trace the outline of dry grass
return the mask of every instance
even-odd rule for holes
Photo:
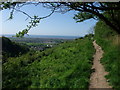
[[[112,40],[113,42],[112,41],[113,45],[117,45],[120,46],[120,35],[115,35],[117,36],[114,36]]]
[[[116,35],[114,36],[110,36],[106,38],[106,40],[111,41],[113,42],[111,44],[120,46],[120,35]]]

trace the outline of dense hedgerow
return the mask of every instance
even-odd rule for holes
[[[9,58],[8,62],[7,62],[3,64],[3,88],[88,88],[89,84],[89,80],[91,72],[92,60],[93,60],[94,48],[92,44],[92,40],[86,37],[86,38],[73,41],[66,42],[61,44],[56,47],[51,48],[41,52],[37,51],[38,52],[30,52],[26,54],[16,58]]]
[[[95,37],[97,41],[98,44],[103,48],[104,52],[104,53],[103,57],[101,61],[105,67],[106,71],[110,72],[109,73],[106,77],[107,78],[109,82],[113,87],[114,88],[119,90],[120,86],[120,70],[119,72],[120,64],[120,43],[119,39],[120,39],[118,34],[117,34],[107,26],[106,25],[106,24],[101,21],[100,21],[96,24],[95,31]]]

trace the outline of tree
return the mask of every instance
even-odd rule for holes
[[[23,34],[27,34],[29,30],[33,27],[37,26],[37,25],[40,21],[42,19],[46,18],[50,16],[55,12],[65,13],[72,10],[78,11],[78,12],[74,17],[74,18],[76,21],[77,22],[81,22],[88,19],[93,18],[99,20],[99,19],[103,20],[106,24],[119,34],[120,34],[120,22],[119,18],[120,14],[120,2],[107,2],[109,3],[105,2],[104,3],[100,2],[61,2],[57,3],[59,2],[54,3],[52,2],[47,3],[43,2],[45,3],[37,2],[11,2],[13,3],[7,2],[4,2],[0,3],[0,10],[3,10],[8,8],[13,10],[11,11],[10,15],[10,19],[14,18],[13,17],[14,10],[15,11],[16,11],[20,12],[24,14],[29,18],[31,19],[31,20],[27,26],[27,28],[15,35],[18,37],[20,36],[21,37],[25,35]],[[29,5],[27,4],[42,5],[46,8],[51,9],[52,12],[48,15],[44,17],[40,17],[36,16],[32,17],[25,12],[21,11],[20,8],[21,7],[25,5]]]

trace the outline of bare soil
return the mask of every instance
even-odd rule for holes
[[[95,71],[91,74],[90,80],[90,84],[89,89],[94,88],[98,89],[102,88],[106,89],[104,88],[112,88],[108,83],[105,77],[106,74],[107,76],[108,72],[106,72],[103,66],[100,62],[100,60],[102,57],[104,52],[103,51],[100,46],[96,44],[96,41],[93,41],[94,48],[96,49],[96,52],[94,56],[92,57],[94,57],[92,69]]]

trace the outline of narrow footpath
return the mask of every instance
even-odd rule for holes
[[[100,58],[101,59],[104,52],[102,50],[100,46],[96,44],[96,41],[93,41],[94,48],[96,49],[96,52],[94,56],[92,57],[94,57],[92,69],[93,69],[96,71],[92,73],[90,79],[90,84],[89,89],[94,88],[100,88],[98,89],[103,88],[112,88],[111,85],[110,87],[105,77],[106,74],[107,76],[108,72],[106,72],[103,66],[100,62]]]

